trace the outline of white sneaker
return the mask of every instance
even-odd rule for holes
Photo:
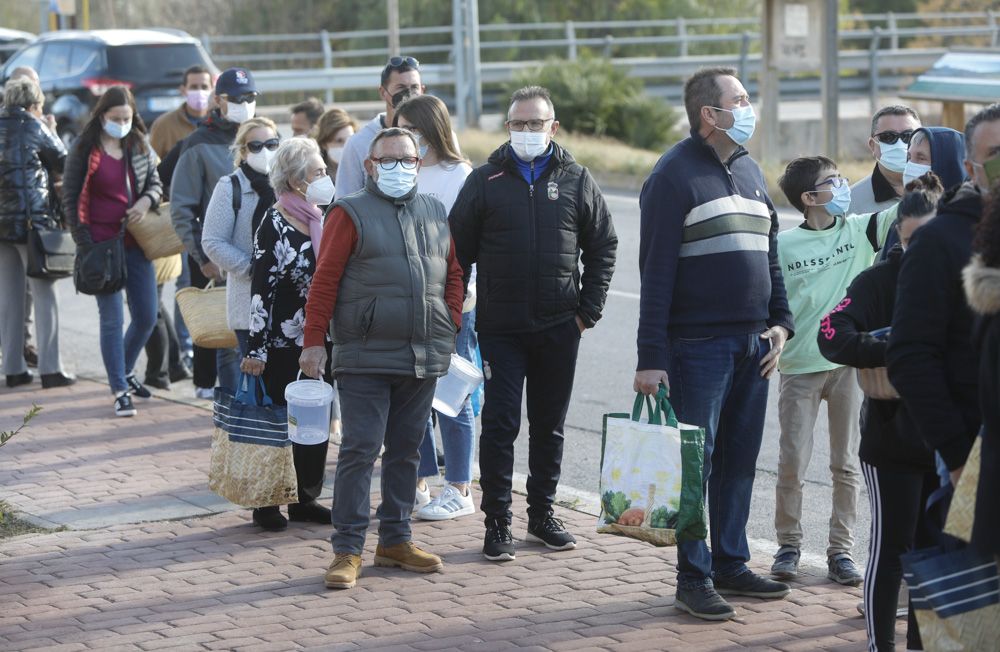
[[[427,505],[431,502],[430,487],[425,482],[425,489],[421,490],[418,485],[416,489],[414,506],[413,511],[417,511]]]
[[[475,513],[475,509],[471,489],[465,497],[453,484],[446,484],[442,492],[416,513],[416,518],[424,520],[447,520]]]
[[[194,392],[197,399],[210,400],[214,400],[214,388],[204,388],[196,387]]]

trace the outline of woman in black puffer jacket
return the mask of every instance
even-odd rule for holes
[[[3,365],[8,388],[30,383],[33,378],[24,359],[24,319],[27,255],[27,236],[31,223],[54,226],[58,223],[58,199],[50,194],[51,176],[62,172],[67,153],[61,140],[41,122],[44,97],[38,85],[26,78],[6,83],[4,91],[4,108],[0,109],[0,292],[5,306],[0,313],[0,342],[3,348]],[[44,388],[68,385],[75,381],[62,372],[58,346],[58,309],[53,280],[28,278],[35,304],[40,371]]]
[[[868,563],[864,581],[864,610],[870,650],[894,650],[895,621],[902,576],[900,555],[912,549],[931,545],[934,528],[927,522],[924,507],[929,496],[939,485],[932,452],[917,435],[913,419],[901,401],[866,398],[862,408],[860,457],[871,504],[872,521]],[[887,338],[876,337],[871,333],[891,325],[895,306],[897,278],[911,234],[936,214],[936,204],[944,188],[935,173],[928,173],[909,184],[899,207],[896,228],[901,246],[897,243],[884,261],[864,271],[852,282],[844,299],[822,322],[817,340],[821,354],[830,361],[850,367],[868,369],[886,366]],[[907,633],[907,649],[921,649],[917,626],[911,607]]]

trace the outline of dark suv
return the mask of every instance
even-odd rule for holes
[[[43,34],[12,56],[4,65],[0,81],[5,81],[17,66],[31,66],[38,71],[46,101],[46,111],[55,115],[59,134],[68,145],[73,141],[88,118],[99,96],[112,85],[125,85],[133,92],[139,113],[148,126],[158,116],[179,106],[184,100],[178,92],[184,70],[195,64],[203,65],[216,75],[217,69],[197,39],[179,30],[146,29],[132,30],[57,31]]]

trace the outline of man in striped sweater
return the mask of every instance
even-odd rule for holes
[[[704,473],[709,505],[711,551],[704,541],[679,541],[676,607],[699,618],[726,621],[736,613],[720,594],[782,599],[789,591],[788,585],[755,575],[745,564],[750,558],[745,531],[766,409],[768,382],[793,326],[777,255],[778,222],[761,170],[743,147],[753,133],[756,118],[747,93],[731,68],[712,68],[698,71],[685,84],[685,104],[692,134],[663,155],[644,184],[640,197],[641,235],[639,258],[641,285],[636,391],[653,394],[661,383],[670,389],[670,399],[680,421],[706,428]]]

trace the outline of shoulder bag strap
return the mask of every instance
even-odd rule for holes
[[[232,188],[232,206],[234,214],[234,219],[238,219],[240,209],[242,202],[241,196],[242,192],[241,185],[237,174],[233,173],[230,177]]]

